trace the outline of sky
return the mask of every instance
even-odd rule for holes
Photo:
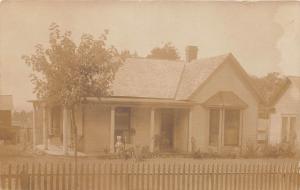
[[[184,60],[184,50],[187,45],[193,45],[198,46],[198,58],[214,56],[232,52],[242,66],[248,73],[260,76],[270,72],[280,72],[286,75],[300,75],[300,2],[185,2],[113,2],[81,1],[50,1],[36,0],[34,1],[1,1],[0,6],[0,53],[1,75],[1,94],[13,94],[14,106],[15,110],[32,110],[31,104],[26,101],[35,98],[29,76],[31,71],[21,58],[22,55],[30,55],[34,50],[36,44],[48,45],[49,26],[53,21],[60,25],[62,30],[72,30],[74,40],[78,42],[82,34],[89,33],[96,37],[101,35],[105,29],[109,29],[109,36],[108,43],[121,50],[126,49],[137,52],[139,56],[146,56],[153,47],[161,46],[164,42],[172,42]]]

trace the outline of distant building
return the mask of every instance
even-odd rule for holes
[[[299,150],[300,144],[300,76],[291,76],[287,78],[289,82],[283,87],[281,92],[278,94],[278,98],[274,101],[272,106],[274,107],[274,113],[270,115],[269,143],[271,144],[286,143],[290,143],[295,145]]]
[[[0,95],[0,140],[2,143],[5,142],[10,142],[15,143],[16,141],[16,130],[13,129],[12,124],[12,117],[13,103],[12,96],[10,95]]]
[[[0,95],[0,127],[11,127],[12,125],[12,116],[13,104],[12,95]]]

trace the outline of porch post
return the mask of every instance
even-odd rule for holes
[[[64,155],[67,155],[68,153],[68,148],[69,138],[70,126],[69,115],[69,111],[64,105],[63,110],[63,149]]]
[[[47,107],[45,106],[43,106],[43,138],[44,150],[48,150],[48,128],[47,124],[48,126],[47,119]]]
[[[151,108],[150,119],[150,152],[154,152],[154,142],[155,138],[154,140],[155,132],[155,109],[153,108]]]
[[[49,134],[51,135],[52,133],[52,110],[53,109],[49,108],[47,110],[48,115],[47,113],[48,118],[47,121],[48,121],[47,130],[48,128],[47,132],[47,136],[48,138],[47,137],[48,141],[47,139],[48,144],[50,144],[49,141],[50,143]]]
[[[113,106],[111,106],[111,115],[110,130],[110,152],[113,153],[114,153],[114,146],[115,130],[115,107]]]
[[[192,113],[190,109],[189,108],[188,118],[189,116],[188,123],[188,136],[187,134],[188,138],[188,152],[192,152],[192,125],[191,127],[192,119]]]
[[[218,144],[218,152],[221,152],[222,150],[223,145],[224,147],[224,125],[225,109],[223,108],[221,109],[220,110],[220,118],[219,129]]]
[[[32,121],[33,119],[32,132],[32,138],[33,150],[36,150],[36,125],[37,127],[36,122],[36,115],[37,109],[35,103],[33,103],[33,116]]]

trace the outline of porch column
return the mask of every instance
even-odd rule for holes
[[[113,153],[114,153],[114,146],[115,130],[115,108],[113,105],[111,108],[111,115],[110,130],[110,152]]]
[[[43,138],[44,150],[48,150],[48,128],[47,124],[48,126],[47,119],[47,107],[45,106],[43,106]]]
[[[33,103],[33,116],[32,121],[33,119],[32,132],[32,138],[33,150],[36,150],[36,126],[37,128],[36,119],[37,109],[35,103]]]
[[[192,152],[193,151],[192,148],[192,124],[191,126],[192,120],[192,113],[190,109],[188,111],[188,136],[187,134],[188,138],[188,152]]]
[[[70,136],[69,137],[70,129],[70,123],[69,110],[65,107],[63,107],[63,151],[66,156],[68,153],[69,138]]]
[[[150,119],[150,152],[154,152],[154,144],[155,138],[154,140],[155,132],[155,109],[153,108],[151,108]]]
[[[47,122],[47,138],[48,136],[47,140],[48,144],[51,144],[50,141],[49,135],[53,134],[52,133],[52,109],[49,107],[47,110],[47,117],[48,115]]]

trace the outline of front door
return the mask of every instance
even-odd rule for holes
[[[171,151],[173,148],[173,141],[174,123],[174,111],[170,109],[162,109],[161,116],[161,129],[160,149],[163,151]]]

